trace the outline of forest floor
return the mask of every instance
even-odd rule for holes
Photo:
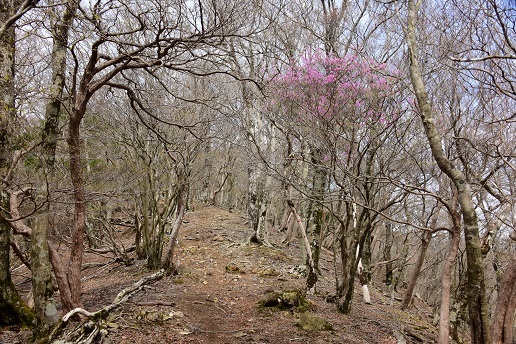
[[[430,309],[418,300],[409,312],[399,311],[399,295],[392,296],[385,286],[370,286],[372,304],[363,304],[360,285],[356,285],[352,310],[349,315],[340,314],[335,305],[325,301],[334,292],[333,263],[330,254],[323,254],[321,261],[322,274],[319,278],[315,295],[306,295],[312,314],[327,321],[332,327],[325,330],[304,330],[299,325],[303,314],[295,308],[290,310],[276,310],[272,307],[260,307],[260,302],[273,292],[304,289],[305,277],[296,269],[300,263],[300,248],[294,243],[288,246],[280,243],[285,233],[270,232],[270,238],[275,247],[264,247],[245,242],[251,234],[243,214],[214,207],[203,207],[187,213],[181,229],[176,257],[180,263],[178,275],[168,276],[148,285],[111,314],[108,320],[108,333],[103,342],[118,343],[366,343],[433,343],[436,339],[437,329],[431,324]],[[152,274],[141,260],[135,260],[135,264],[127,266],[109,258],[89,253],[85,256],[83,275],[83,297],[85,310],[95,311],[111,303],[119,292],[144,277]],[[11,328],[0,329],[0,343],[23,343],[29,336],[28,331],[21,331]],[[129,238],[130,230],[125,228],[125,238]],[[26,282],[19,287],[28,288],[31,284]],[[14,276],[19,279],[21,272]]]

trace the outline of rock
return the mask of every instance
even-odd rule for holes
[[[217,234],[217,235],[214,236],[212,240],[217,242],[221,242],[225,240],[222,236]]]
[[[306,312],[301,314],[297,325],[304,330],[309,331],[332,331],[333,329],[332,325],[326,320],[311,313]]]
[[[268,267],[264,269],[259,271],[258,274],[259,276],[264,277],[272,277],[279,276],[280,274],[280,272],[270,267]]]
[[[226,265],[225,270],[227,273],[234,274],[244,274],[245,272],[241,270],[239,266],[236,263],[232,262]]]
[[[177,318],[182,318],[184,317],[184,313],[180,311],[178,311],[174,313],[174,317]]]
[[[259,309],[266,309],[289,310],[293,312],[304,312],[309,311],[314,309],[314,305],[309,302],[305,297],[304,292],[300,290],[295,289],[293,290],[288,290],[280,292],[272,292],[266,295],[264,299],[259,302]]]

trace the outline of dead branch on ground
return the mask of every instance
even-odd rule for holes
[[[95,312],[90,312],[81,308],[77,308],[72,310],[63,316],[62,320],[57,324],[48,338],[48,342],[53,342],[59,338],[66,343],[85,344],[93,343],[99,334],[103,336],[107,335],[106,319],[110,313],[128,300],[139,291],[143,289],[146,284],[159,280],[165,275],[163,269],[151,275],[143,278],[134,284],[122,290],[115,298],[112,304],[108,305],[101,309]],[[82,315],[86,320],[81,321],[75,328],[67,333],[63,333],[70,320],[78,315]]]

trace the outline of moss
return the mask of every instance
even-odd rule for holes
[[[259,300],[258,306],[259,310],[287,310],[293,312],[298,312],[300,313],[309,311],[315,309],[314,305],[307,300],[303,291],[296,289],[292,290],[288,290],[280,292],[272,292],[266,295],[266,297],[260,301]]]
[[[246,273],[242,270],[240,268],[236,263],[230,262],[232,263],[227,264],[225,268],[225,270],[227,273],[234,274],[244,274]]]
[[[309,331],[333,331],[333,326],[329,322],[324,319],[313,314],[308,312],[306,312],[301,314],[297,325],[304,330]]]
[[[280,274],[280,272],[271,267],[267,267],[262,270],[261,269],[258,273],[259,276],[264,277],[272,277],[279,276]]]
[[[286,263],[293,263],[294,259],[281,250],[274,247],[261,246],[254,244],[250,245],[244,246],[244,251],[247,256],[256,255],[262,256],[274,260]]]

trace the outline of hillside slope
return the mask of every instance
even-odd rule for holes
[[[250,234],[244,215],[213,207],[208,207],[187,213],[179,238],[178,257],[180,264],[179,275],[166,277],[147,287],[114,312],[109,319],[109,332],[102,342],[121,343],[356,343],[431,343],[435,341],[437,329],[429,323],[428,310],[422,305],[410,312],[399,311],[397,304],[375,287],[371,287],[372,305],[361,303],[360,288],[356,288],[353,309],[349,316],[340,314],[334,304],[324,301],[334,291],[331,256],[322,256],[322,268],[326,276],[319,279],[316,295],[306,295],[312,314],[325,320],[331,325],[331,330],[304,330],[298,326],[302,314],[298,309],[276,310],[272,307],[259,307],[260,301],[270,298],[272,292],[303,290],[304,278],[296,269],[300,261],[300,250],[294,245],[269,248],[245,243]],[[100,266],[93,264],[83,272],[84,308],[93,312],[112,302],[117,293],[144,276],[152,274],[144,266],[144,261],[136,261],[135,265],[127,266],[117,263]],[[0,336],[0,343],[20,342],[21,334],[5,330]],[[278,244],[282,238],[280,233],[271,233],[271,241]],[[87,255],[85,262],[100,261],[98,256]]]

